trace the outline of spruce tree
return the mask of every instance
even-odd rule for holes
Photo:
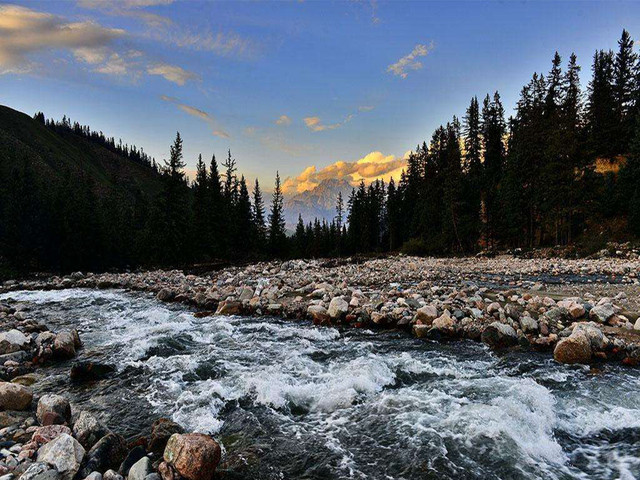
[[[277,172],[276,177],[274,190],[272,196],[271,210],[269,216],[269,244],[271,253],[277,256],[283,255],[286,251],[286,236],[284,215],[283,206],[283,196],[281,188],[281,182],[279,172]]]
[[[259,251],[264,249],[264,243],[266,239],[266,233],[265,214],[264,203],[258,179],[256,177],[253,193],[253,218],[255,229],[256,250]]]

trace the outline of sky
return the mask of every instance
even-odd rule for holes
[[[269,189],[278,170],[288,193],[313,188],[322,178],[345,178],[352,182],[396,175],[401,171],[407,152],[431,137],[433,130],[456,115],[462,117],[471,97],[499,90],[507,113],[511,115],[520,90],[535,71],[547,72],[556,49],[565,63],[571,52],[577,53],[583,87],[588,83],[592,55],[597,48],[615,49],[623,27],[640,40],[640,2],[522,1],[307,1],[67,0],[0,2],[0,103],[32,115],[36,110],[59,120],[63,115],[140,147],[159,161],[166,159],[177,130],[183,138],[187,169],[193,171],[199,153],[207,162],[214,153],[220,162],[229,150],[248,179],[259,177],[264,188]]]

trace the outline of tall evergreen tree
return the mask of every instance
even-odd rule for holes
[[[269,216],[269,244],[271,253],[278,256],[284,254],[286,251],[286,237],[283,202],[283,197],[279,172],[277,172],[276,177],[274,190],[272,196],[271,210]]]
[[[257,251],[264,249],[264,243],[266,239],[266,234],[265,211],[263,198],[258,179],[255,180],[253,195],[253,219],[255,227],[255,236]]]

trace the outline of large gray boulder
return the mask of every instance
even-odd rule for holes
[[[53,467],[60,473],[63,480],[71,480],[79,470],[85,454],[85,450],[79,442],[70,435],[65,433],[57,437],[39,449],[37,458],[38,462],[45,463]]]
[[[20,477],[20,480],[60,480],[61,476],[59,472],[45,463],[39,462],[35,462],[30,465],[23,473]]]

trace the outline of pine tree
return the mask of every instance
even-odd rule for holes
[[[618,41],[619,49],[616,55],[614,63],[614,75],[613,86],[615,101],[615,107],[618,125],[616,142],[617,140],[616,151],[622,153],[627,151],[633,130],[633,123],[634,119],[632,115],[634,90],[634,70],[638,56],[633,51],[633,47],[634,43],[627,31],[623,30],[620,40]]]
[[[277,256],[283,255],[286,251],[286,239],[285,224],[283,206],[283,196],[281,188],[281,182],[279,172],[277,172],[276,177],[274,190],[272,196],[271,210],[269,216],[269,244],[271,253]]]
[[[200,153],[196,167],[196,175],[193,187],[194,196],[193,205],[194,214],[193,215],[193,227],[194,235],[193,244],[198,256],[203,255],[208,249],[209,216],[207,210],[208,182],[208,175],[206,166],[202,159],[202,155]]]
[[[592,79],[589,85],[589,98],[587,108],[587,122],[590,146],[594,157],[602,156],[610,158],[619,153],[616,139],[616,128],[618,124],[616,110],[616,103],[613,85],[614,73],[614,59],[613,52],[600,50],[595,53],[592,69],[593,73]]]
[[[264,249],[264,243],[266,239],[266,233],[265,214],[264,203],[258,179],[256,178],[253,193],[253,217],[255,229],[256,250],[259,251]]]

